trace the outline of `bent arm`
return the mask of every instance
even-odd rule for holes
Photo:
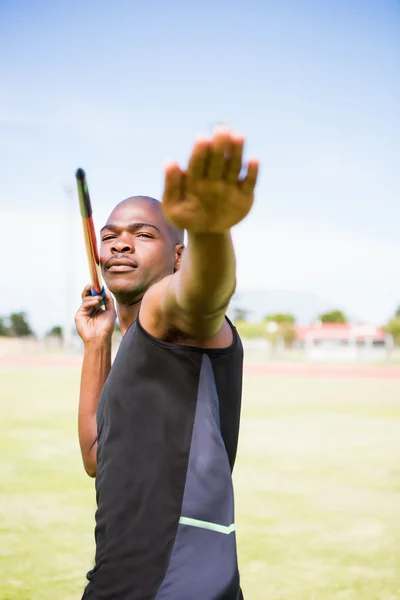
[[[91,477],[95,477],[97,469],[97,425],[96,414],[101,391],[111,369],[111,339],[104,339],[96,338],[85,343],[84,355],[82,367],[79,404],[78,419],[78,428],[80,448],[84,467],[87,474]]]

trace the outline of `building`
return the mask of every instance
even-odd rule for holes
[[[392,337],[384,332],[382,328],[364,324],[349,324],[315,323],[309,326],[295,326],[296,338],[295,347],[305,349],[308,360],[364,360],[368,361],[381,360],[387,357],[393,345]]]

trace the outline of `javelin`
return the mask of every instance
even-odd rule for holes
[[[94,296],[101,296],[104,302],[105,294],[105,289],[101,281],[101,275],[99,261],[99,255],[98,251],[95,231],[92,214],[92,210],[85,173],[83,169],[79,168],[76,172],[76,177],[78,190],[80,209],[83,227],[85,243],[91,281],[91,294]]]

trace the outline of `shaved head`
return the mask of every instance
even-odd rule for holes
[[[162,207],[162,202],[152,197],[139,195],[126,198],[117,205],[110,215],[109,220],[111,219],[115,210],[126,205],[140,205],[147,206],[150,210],[154,211],[159,215],[161,215],[167,226],[173,244],[184,244],[184,230],[179,229],[170,224],[168,220],[165,217]]]
[[[150,286],[179,269],[183,248],[184,231],[176,228],[166,219],[161,202],[154,198],[146,196],[134,196],[125,199],[114,208],[109,216],[105,225],[101,230],[100,251],[100,263],[104,280],[108,288],[114,295],[118,303],[128,305],[140,299]]]

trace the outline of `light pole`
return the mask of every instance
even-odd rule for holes
[[[74,195],[73,188],[68,185],[64,185],[64,191],[66,199],[66,210],[65,243],[65,306],[63,336],[63,343],[64,349],[69,349],[72,345],[73,308],[73,269],[74,259],[73,254],[74,250],[74,246],[72,238],[73,234],[73,205]]]

